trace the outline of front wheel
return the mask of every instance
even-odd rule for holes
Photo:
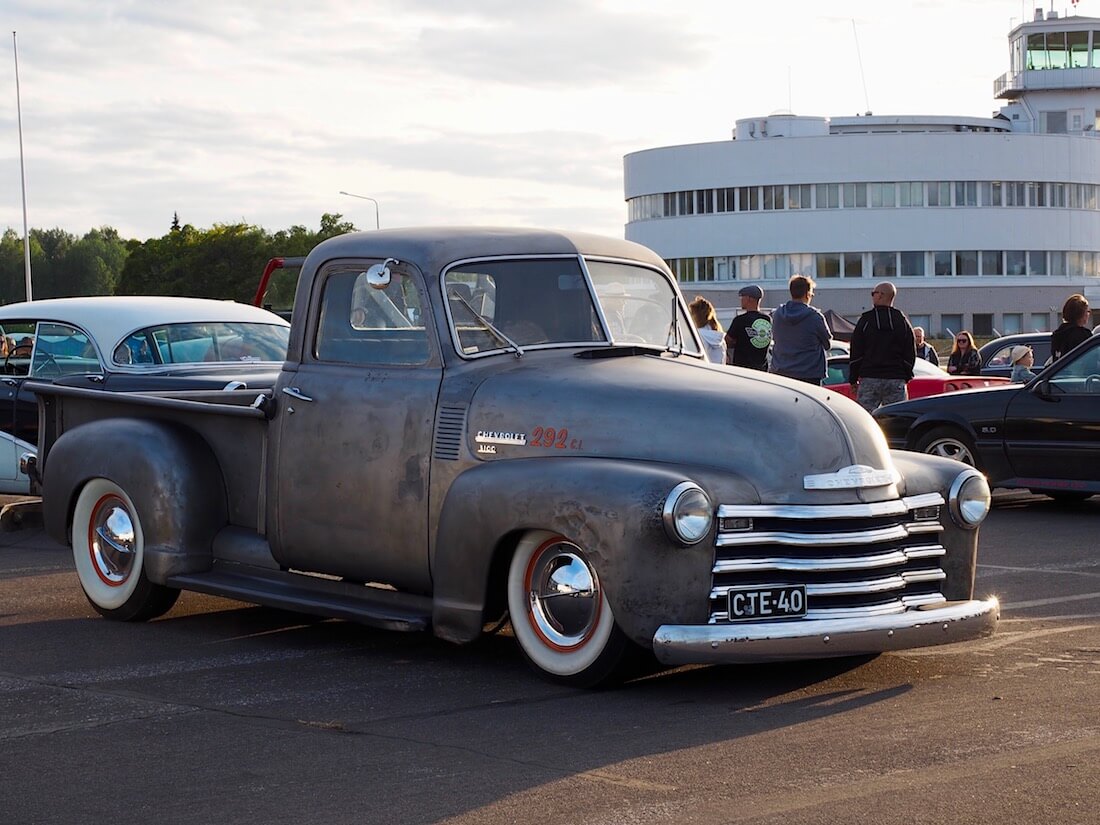
[[[919,439],[916,445],[917,451],[924,453],[953,459],[974,467],[978,466],[976,460],[976,453],[973,442],[965,432],[955,427],[946,426],[933,429]]]
[[[623,663],[632,645],[618,627],[596,571],[582,548],[559,535],[544,531],[530,531],[520,542],[511,561],[508,580],[508,603],[513,631],[523,653],[531,665],[550,681],[581,687],[591,687],[611,679]]]
[[[144,536],[139,516],[133,502],[123,489],[113,482],[102,477],[88,482],[81,490],[74,510],[71,537],[75,565],[82,589],[93,608],[103,616],[122,621],[144,621],[161,615],[171,609],[179,594],[178,590],[149,582],[144,571]]]

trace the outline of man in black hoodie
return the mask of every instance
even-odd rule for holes
[[[892,306],[897,289],[891,282],[881,282],[872,289],[872,308],[860,316],[852,336],[850,348],[850,384],[857,402],[870,412],[882,405],[907,400],[906,384],[913,376],[915,353],[913,328],[905,314]]]

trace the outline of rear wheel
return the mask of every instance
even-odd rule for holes
[[[921,437],[916,444],[916,448],[919,452],[953,459],[977,467],[975,450],[973,442],[967,434],[958,427],[942,426],[933,429]]]
[[[559,535],[544,531],[530,531],[520,542],[511,561],[507,586],[509,610],[514,634],[524,655],[532,666],[550,681],[582,687],[590,687],[606,681],[616,674],[633,646],[617,626],[597,573],[581,547]]]
[[[132,501],[123,489],[113,482],[103,478],[97,478],[88,482],[81,490],[74,511],[71,538],[75,564],[82,589],[94,609],[105,617],[123,621],[144,621],[161,615],[171,609],[180,591],[150,582],[144,572],[144,535],[137,511]]]

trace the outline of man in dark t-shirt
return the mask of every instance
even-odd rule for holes
[[[751,284],[740,289],[739,294],[741,307],[744,311],[731,322],[725,337],[727,348],[727,363],[731,365],[767,371],[772,335],[772,324],[769,316],[758,309],[765,293],[759,285]]]

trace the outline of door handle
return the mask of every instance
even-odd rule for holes
[[[287,395],[298,400],[309,402],[313,401],[312,397],[306,396],[296,387],[282,387],[282,392]]]
[[[9,378],[4,378],[0,380],[3,384],[14,387],[18,386],[18,382],[16,380]]]

